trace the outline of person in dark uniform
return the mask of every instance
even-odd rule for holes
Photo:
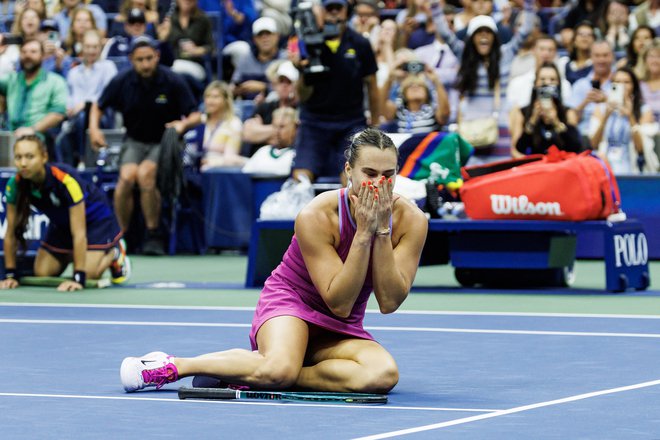
[[[197,104],[185,81],[166,67],[159,65],[159,54],[157,43],[148,36],[139,36],[131,41],[130,58],[133,67],[119,73],[104,90],[98,102],[91,107],[89,131],[92,148],[99,148],[106,145],[105,137],[99,127],[100,117],[105,109],[111,108],[122,113],[127,135],[120,154],[120,173],[114,196],[114,205],[120,226],[125,233],[128,228],[133,212],[133,189],[136,183],[140,190],[140,201],[147,232],[142,248],[143,253],[150,255],[164,255],[163,238],[159,229],[161,204],[160,195],[156,186],[157,168],[161,146],[161,140],[166,129],[172,127],[180,134],[201,123],[201,114],[196,110]]]
[[[292,61],[303,71],[302,79],[298,83],[301,104],[300,118],[301,124],[295,146],[297,153],[293,169],[293,176],[298,178],[302,173],[312,180],[320,176],[339,176],[343,169],[344,160],[343,153],[347,146],[351,135],[366,127],[367,123],[364,105],[364,89],[366,85],[368,98],[371,124],[378,124],[379,115],[378,102],[378,91],[375,74],[378,68],[369,40],[346,26],[348,10],[346,0],[323,0],[323,10],[314,11],[321,15],[325,24],[338,24],[339,35],[338,39],[327,40],[322,48],[320,59],[322,65],[328,68],[325,72],[311,72],[304,68],[309,65],[309,60],[301,60],[299,55],[291,53]]]
[[[86,277],[98,279],[110,267],[113,283],[124,283],[130,276],[130,264],[120,230],[111,207],[103,192],[93,184],[82,179],[74,169],[68,165],[48,162],[48,154],[44,143],[35,135],[27,135],[18,139],[14,146],[14,160],[18,173],[9,179],[5,192],[7,230],[4,240],[5,279],[0,282],[0,289],[14,289],[21,283],[16,270],[16,256],[19,244],[26,245],[24,236],[30,215],[31,205],[48,217],[49,223],[46,234],[37,253],[34,265],[35,276],[59,276],[72,261],[74,270],[73,279],[62,282],[57,288],[61,291],[76,291],[84,288]]]

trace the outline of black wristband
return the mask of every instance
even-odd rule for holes
[[[16,269],[14,268],[5,268],[5,279],[9,279],[9,278],[13,279],[17,279],[18,278],[17,276]]]
[[[74,271],[74,273],[72,279],[79,284],[84,288],[85,287],[86,277],[86,273],[83,271]]]

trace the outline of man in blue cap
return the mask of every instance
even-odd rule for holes
[[[123,68],[124,62],[119,62],[124,57],[128,58],[131,41],[135,38],[144,35],[149,35],[145,14],[141,9],[133,8],[128,13],[126,20],[122,25],[122,32],[114,34],[105,44],[101,57],[102,59],[111,58]],[[171,46],[168,41],[158,39],[158,47],[160,54],[160,64],[167,66],[171,66],[174,59],[174,54]]]
[[[119,178],[114,195],[114,206],[120,226],[124,232],[128,229],[133,211],[133,188],[137,185],[140,190],[140,202],[147,232],[142,248],[144,255],[164,255],[163,238],[159,230],[161,204],[156,182],[162,138],[166,128],[173,127],[179,135],[201,122],[201,114],[196,110],[197,105],[187,84],[181,77],[159,63],[158,42],[147,36],[138,36],[130,42],[130,60],[133,67],[120,72],[106,87],[97,103],[92,105],[89,124],[89,136],[94,149],[106,146],[105,138],[99,127],[101,115],[105,109],[111,108],[122,113],[127,134],[121,149]]]
[[[368,98],[371,124],[377,126],[379,117],[378,98],[378,90],[375,75],[378,69],[375,57],[368,40],[347,26],[348,8],[346,0],[323,0],[323,9],[316,9],[314,14],[319,14],[325,26],[337,26],[339,37],[325,40],[320,52],[320,63],[327,68],[322,72],[304,68],[309,65],[309,60],[301,59],[293,53],[294,63],[303,73],[298,85],[301,99],[300,126],[296,143],[296,155],[293,174],[296,178],[303,174],[313,180],[320,176],[329,176],[336,177],[341,175],[345,160],[342,154],[350,141],[349,137],[367,126],[364,104],[365,99],[364,91],[366,87]]]

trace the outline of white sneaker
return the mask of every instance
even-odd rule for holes
[[[131,392],[143,389],[149,387],[155,387],[159,389],[164,385],[178,380],[178,371],[176,367],[170,360],[173,357],[163,352],[152,352],[140,357],[128,357],[123,360],[120,369],[120,376],[122,384],[126,392]]]

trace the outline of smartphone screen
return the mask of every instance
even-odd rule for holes
[[[592,80],[591,82],[592,88],[596,89],[600,89],[600,82],[597,80]]]
[[[288,39],[287,46],[287,48],[290,53],[295,54],[300,52],[299,44],[298,43],[298,38],[295,36],[293,36]]]
[[[623,104],[624,98],[624,85],[616,83],[612,83],[611,90],[608,97],[608,101],[617,104]]]

